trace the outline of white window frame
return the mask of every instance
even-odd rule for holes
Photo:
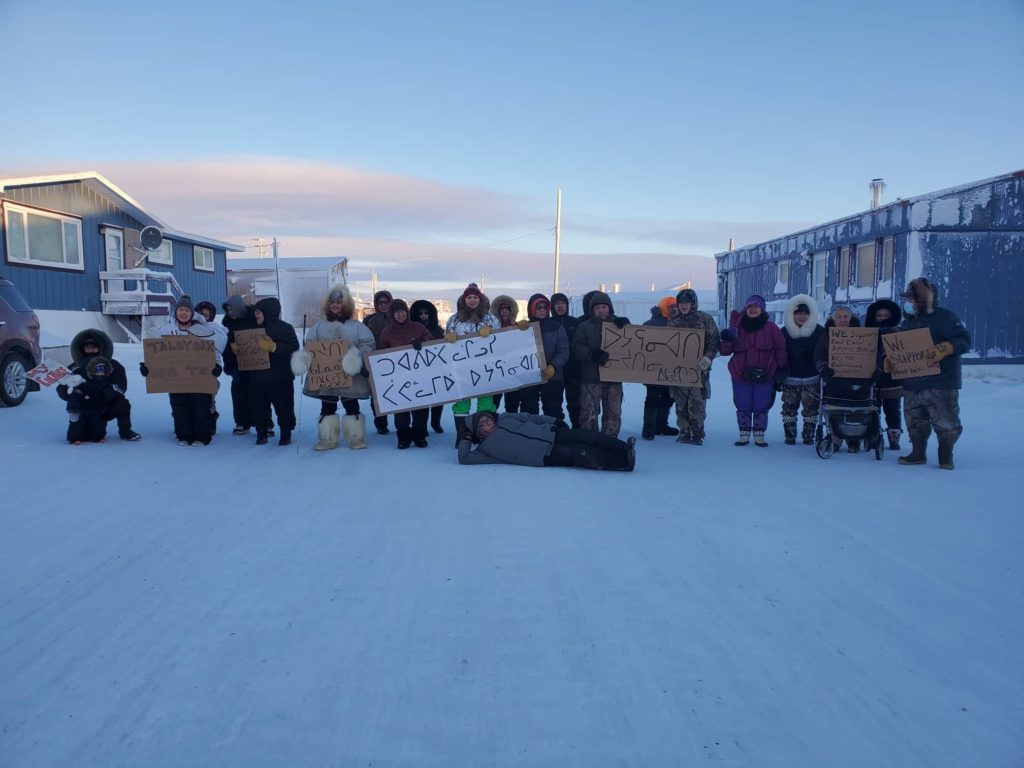
[[[861,243],[856,246],[855,257],[855,265],[853,286],[857,288],[873,287],[875,283],[875,270],[878,249],[876,240],[869,243]],[[870,247],[871,261],[870,273],[866,275],[862,275],[862,264],[861,260],[862,252]]]
[[[34,208],[22,206],[4,201],[2,207],[5,218],[5,257],[8,262],[14,264],[22,264],[34,267],[67,271],[84,272],[84,254],[81,219],[75,217]],[[61,245],[63,262],[56,262],[31,258],[28,218],[30,215],[45,218],[55,219],[61,222]],[[22,229],[24,236],[22,251],[26,254],[24,258],[13,256],[11,249],[11,234],[10,219],[12,215],[20,215],[22,219]],[[64,230],[65,224],[74,226],[77,234],[78,256],[77,263],[69,263]]]
[[[837,270],[836,293],[842,292],[848,292],[850,285],[849,272],[850,262],[852,255],[852,246],[847,245],[840,248]]]
[[[882,254],[882,262],[880,280],[881,282],[892,281],[894,272],[894,238],[890,236],[883,239]]]
[[[147,263],[156,264],[167,266],[173,266],[173,242],[164,237],[159,248],[151,251],[147,251]],[[166,257],[163,255],[166,251]]]
[[[828,251],[824,251],[811,254],[812,264],[812,290],[811,294],[817,302],[823,302],[827,294],[826,289],[826,276],[828,261]]]
[[[193,245],[193,261],[194,269],[198,271],[211,272],[215,272],[215,256],[213,248],[203,247],[205,246]],[[207,259],[204,257],[208,254],[209,266],[206,266]],[[200,256],[203,256],[202,263],[200,261]]]
[[[776,263],[777,270],[776,275],[776,284],[774,288],[774,293],[779,294],[788,293],[789,287],[790,263],[788,259],[782,259]]]

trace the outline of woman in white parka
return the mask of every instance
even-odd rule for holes
[[[355,305],[348,288],[342,285],[331,288],[323,303],[323,317],[306,332],[305,342],[346,340],[350,348],[341,361],[341,367],[351,378],[351,386],[310,392],[308,388],[308,377],[303,389],[303,394],[321,401],[318,431],[319,440],[314,449],[321,451],[337,448],[339,435],[343,433],[346,443],[353,449],[366,449],[364,416],[360,413],[359,400],[370,398],[370,388],[363,362],[364,353],[372,352],[376,347],[373,335],[368,327],[354,318]],[[312,354],[301,348],[291,358],[292,371],[297,375],[304,375],[308,370]],[[337,413],[339,400],[345,413],[343,424],[339,420]]]
[[[470,283],[457,301],[457,310],[447,321],[445,339],[451,343],[462,337],[478,334],[482,337],[487,337],[492,331],[502,328],[498,318],[490,312],[490,301],[479,289],[475,283]],[[453,412],[456,425],[456,445],[458,444],[459,436],[466,428],[466,421],[471,409],[471,397],[453,404]],[[495,411],[496,407],[493,397],[485,396],[477,399],[477,411]]]

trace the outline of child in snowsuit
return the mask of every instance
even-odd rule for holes
[[[99,354],[90,358],[81,369],[83,374],[72,374],[65,378],[67,390],[66,397],[69,423],[67,433],[67,441],[75,446],[85,442],[105,443],[106,425],[105,409],[110,401],[119,395],[113,390],[111,362]]]
[[[106,394],[103,414],[106,421],[116,420],[120,439],[127,441],[137,441],[141,439],[140,435],[132,429],[131,418],[131,405],[126,396],[127,384],[127,376],[124,367],[112,357],[114,348],[110,337],[102,331],[95,329],[85,329],[77,334],[72,340],[70,350],[74,362],[69,367],[69,375],[59,383],[56,389],[58,396],[63,400],[68,400],[69,390],[86,379],[86,368],[90,360],[98,356],[104,358],[108,362],[110,391]]]

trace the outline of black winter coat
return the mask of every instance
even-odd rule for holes
[[[262,299],[254,306],[264,314],[264,322],[262,327],[269,338],[275,342],[276,348],[270,355],[270,369],[263,371],[250,371],[250,380],[254,383],[261,383],[291,381],[295,378],[290,365],[291,355],[299,349],[299,343],[293,326],[280,319],[281,307],[279,300],[272,297]]]
[[[224,363],[223,367],[226,374],[233,375],[238,372],[237,357],[230,346],[235,340],[235,333],[239,331],[252,330],[258,327],[255,317],[254,307],[248,305],[245,317],[233,319],[226,312],[222,320],[222,324],[228,331],[228,337],[225,349],[222,355]]]
[[[971,336],[956,314],[949,310],[936,306],[931,313],[921,316],[914,315],[905,319],[897,330],[902,331],[924,328],[929,329],[935,346],[947,341],[952,344],[953,350],[952,354],[941,360],[939,373],[931,376],[903,379],[902,384],[905,391],[919,391],[929,389],[960,389],[962,385],[961,364],[961,355],[969,350],[971,345]]]

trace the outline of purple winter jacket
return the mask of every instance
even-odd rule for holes
[[[772,381],[778,369],[788,367],[787,347],[783,333],[772,321],[767,320],[763,326],[754,331],[746,330],[742,318],[736,328],[739,337],[734,341],[721,340],[719,351],[720,355],[733,355],[728,364],[728,369],[733,379],[744,380],[744,371],[748,368],[761,368],[767,370],[767,380]]]

